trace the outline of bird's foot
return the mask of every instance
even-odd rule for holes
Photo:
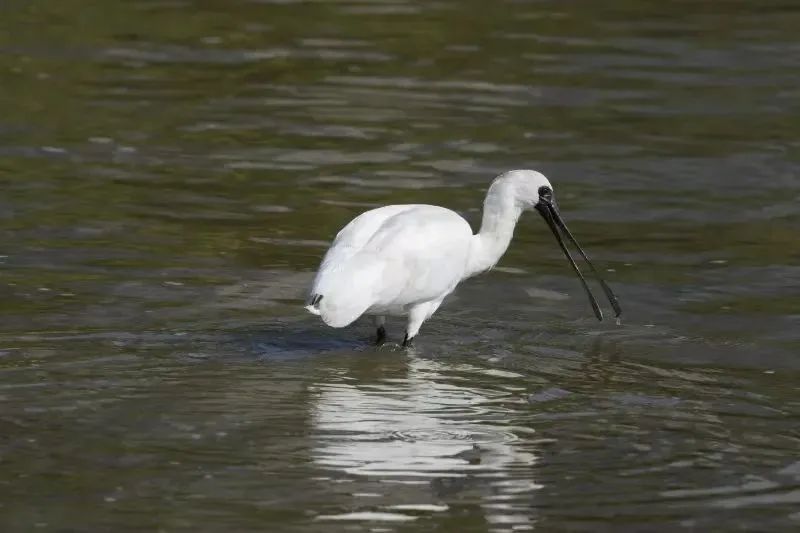
[[[410,337],[410,339],[407,332],[404,339],[404,340],[402,344],[403,347],[408,347],[412,346],[413,341],[414,337]]]
[[[380,346],[384,344],[387,338],[386,331],[384,327],[385,326],[381,326],[377,328],[376,340],[375,344],[376,346]]]

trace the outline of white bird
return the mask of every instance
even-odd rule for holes
[[[364,314],[373,316],[377,327],[377,345],[386,339],[385,316],[408,316],[403,346],[410,345],[424,321],[428,319],[461,281],[490,269],[498,262],[510,244],[517,221],[525,209],[536,209],[546,221],[586,291],[598,320],[602,320],[602,313],[584,278],[563,242],[562,233],[571,241],[597,278],[617,316],[622,312],[615,295],[602,279],[561,218],[550,183],[544,175],[532,170],[512,170],[496,177],[486,194],[480,231],[475,235],[466,220],[452,210],[432,205],[391,205],[370,210],[356,217],[340,231],[325,255],[314,280],[306,307],[309,312],[320,316],[327,325],[337,328],[345,327]]]

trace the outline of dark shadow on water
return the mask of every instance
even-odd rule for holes
[[[277,329],[271,328],[259,331],[236,333],[237,342],[247,343],[251,354],[261,360],[288,360],[312,357],[323,355],[348,354],[355,352],[366,352],[376,349],[370,341],[352,330],[337,330],[310,325],[301,325]]]

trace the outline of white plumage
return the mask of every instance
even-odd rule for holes
[[[408,316],[404,346],[416,335],[422,323],[434,313],[447,295],[451,293],[460,281],[493,267],[508,247],[517,221],[523,210],[545,202],[551,204],[552,188],[548,180],[540,173],[528,170],[516,170],[498,176],[490,187],[485,200],[481,230],[475,235],[466,220],[452,210],[432,205],[392,205],[370,210],[356,217],[339,232],[325,256],[312,285],[307,310],[321,317],[326,324],[337,328],[347,326],[364,314],[375,316],[378,327],[378,343],[385,339],[384,316]],[[557,216],[557,210],[552,200],[552,210]],[[542,193],[546,193],[547,199],[542,201]]]

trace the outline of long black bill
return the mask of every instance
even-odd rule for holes
[[[541,199],[537,204],[536,208],[545,220],[558,241],[558,243],[572,267],[578,276],[588,296],[591,305],[598,320],[602,320],[603,314],[585,279],[564,243],[559,229],[566,235],[588,265],[590,269],[599,282],[611,305],[615,312],[615,316],[619,317],[621,313],[621,308],[617,299],[613,292],[599,274],[588,257],[569,230],[554,205]]]

